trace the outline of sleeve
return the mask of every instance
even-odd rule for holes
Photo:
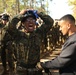
[[[11,40],[12,40],[11,36],[9,35],[7,31],[6,32],[3,38],[2,43],[2,47],[1,48],[2,50],[7,48],[7,43]]]
[[[36,30],[39,30],[44,33],[47,33],[52,27],[54,22],[53,18],[48,15],[41,13],[38,14],[39,16],[43,21],[43,24]]]
[[[76,57],[75,59],[76,55],[76,44],[74,43],[75,44],[71,44],[62,51],[59,56],[54,59],[53,60],[42,63],[41,62],[41,66],[44,68],[51,69],[57,69],[69,66],[74,63],[75,60],[76,62]]]
[[[6,31],[8,31],[10,35],[15,36],[17,36],[14,34],[18,34],[18,29],[16,28],[18,24],[21,20],[23,16],[23,15],[18,14],[18,15],[12,18],[12,20],[10,20],[8,26],[8,30]]]
[[[23,16],[24,15],[18,14],[17,16],[13,17],[11,21],[10,21],[8,26],[9,26],[10,29],[13,29],[11,28],[15,29],[18,22],[21,21],[21,20]]]

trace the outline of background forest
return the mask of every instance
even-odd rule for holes
[[[0,13],[6,12],[10,13],[11,16],[14,15],[18,14],[22,9],[30,9],[31,8],[39,10],[37,11],[42,11],[48,14],[49,13],[48,8],[48,1],[53,1],[51,0],[0,0]]]
[[[36,9],[41,12],[41,11],[46,13],[49,14],[50,12],[48,9],[49,4],[51,4],[51,2],[54,0],[0,0],[0,14],[3,13],[7,12],[8,13],[12,16],[17,14],[23,9],[30,9],[31,8]],[[76,0],[67,0],[69,6],[72,6],[72,9],[70,10],[73,10],[73,14],[75,17],[76,19]],[[49,3],[49,2],[50,2],[50,3]]]

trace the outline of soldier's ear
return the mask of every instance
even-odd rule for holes
[[[69,26],[66,27],[69,29]]]
[[[67,26],[68,30],[71,26],[71,24],[68,24]]]

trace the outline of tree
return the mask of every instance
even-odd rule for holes
[[[76,19],[76,0],[68,0],[69,7],[70,6],[72,6],[73,14]]]
[[[49,5],[48,1],[53,1],[51,0],[0,0],[0,13],[7,12],[8,13],[12,16],[16,15],[17,14],[23,9],[30,9],[31,8],[36,9],[41,12],[44,12],[48,14],[49,10],[48,12],[48,5]]]

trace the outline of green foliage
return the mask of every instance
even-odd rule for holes
[[[69,7],[70,6],[72,6],[73,14],[76,19],[76,0],[68,0]]]
[[[30,9],[31,8],[36,9],[41,12],[45,12],[46,13],[50,11],[47,11],[49,3],[47,2],[49,1],[53,1],[51,0],[0,0],[0,13],[2,13],[6,12],[10,14],[12,16],[16,15],[17,14],[23,9]]]
[[[74,6],[72,5],[76,5],[76,0],[68,0],[68,4]]]

